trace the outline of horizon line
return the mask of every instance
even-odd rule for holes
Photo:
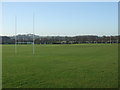
[[[30,33],[24,34],[26,33],[22,34],[16,34],[19,35],[29,35],[29,34],[33,35],[46,37],[51,36],[49,37],[54,36],[65,36],[63,37],[67,36],[69,37],[80,36],[120,36],[120,34],[114,35],[102,35],[90,34],[85,34],[73,35],[42,35]],[[1,36],[9,36],[7,37],[12,36],[17,36],[15,35],[0,35]]]

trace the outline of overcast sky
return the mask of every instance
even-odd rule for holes
[[[14,35],[15,33],[15,15],[17,18],[17,34],[28,33],[33,33],[33,11],[35,15],[35,17],[34,15],[35,21],[35,34],[37,34],[43,36],[48,36],[55,35],[64,36],[87,35],[117,35],[118,33],[118,3],[116,2],[4,2],[2,7],[3,11],[3,28],[2,35]]]

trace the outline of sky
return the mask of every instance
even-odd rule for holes
[[[2,4],[2,10],[3,26],[2,35],[15,35],[15,16],[17,19],[17,34],[24,34],[33,33],[33,12],[34,14],[34,20],[35,34],[42,36],[67,36],[86,35],[100,35],[98,36],[107,35],[117,35],[118,33],[118,3],[116,2],[5,2],[3,3]]]

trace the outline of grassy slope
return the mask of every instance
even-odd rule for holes
[[[10,45],[4,45],[3,48],[3,87],[9,88],[12,87],[18,87],[16,88],[22,87],[26,88],[27,87],[32,88],[36,87],[45,88],[58,88],[56,87],[63,88],[73,88],[71,87],[78,88],[105,88],[109,87],[110,88],[117,87],[117,61],[118,57],[117,52],[117,45],[103,45],[105,44],[99,45],[87,45],[81,44],[83,45],[36,45],[35,51],[36,51],[35,55],[32,55],[32,46],[30,45],[27,46],[25,45],[18,46],[18,52],[15,56],[14,51],[14,46]]]

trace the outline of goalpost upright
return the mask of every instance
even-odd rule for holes
[[[33,14],[33,54],[35,54],[35,47],[34,43],[35,39],[34,35],[35,33],[35,24],[34,26],[35,22],[34,23],[35,20],[34,15],[34,11]]]
[[[110,35],[110,44],[112,44],[111,37]]]
[[[15,53],[17,53],[17,35],[16,37],[17,33],[17,16],[15,16]]]

